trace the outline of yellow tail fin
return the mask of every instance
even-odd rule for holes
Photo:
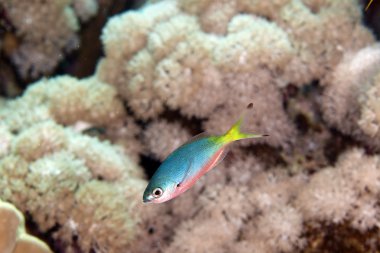
[[[245,133],[241,131],[241,126],[242,124],[247,110],[246,110],[235,124],[222,136],[222,140],[223,142],[228,143],[239,140],[243,139],[254,138],[258,138],[268,136],[270,135],[264,134],[253,134]],[[251,109],[253,108],[253,104],[251,102],[247,107],[247,109]]]

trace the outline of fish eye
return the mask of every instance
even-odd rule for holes
[[[152,193],[154,198],[157,198],[162,196],[163,192],[164,191],[160,188],[155,188]]]

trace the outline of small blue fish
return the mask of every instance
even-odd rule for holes
[[[202,134],[197,136],[178,148],[168,156],[154,174],[144,192],[143,197],[143,202],[160,203],[167,201],[176,197],[186,191],[194,185],[199,178],[210,170],[223,160],[228,151],[227,147],[233,142],[242,139],[263,137],[268,135],[260,135],[243,133],[240,129],[243,119],[243,115],[224,135],[216,136],[206,136]],[[247,106],[248,110],[254,107],[252,103]]]

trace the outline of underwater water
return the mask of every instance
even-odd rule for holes
[[[324,253],[347,252],[351,253],[378,252],[380,248],[380,48],[380,1],[339,0],[152,0],[148,1],[102,0],[0,0],[0,253],[175,253],[283,253],[287,252]],[[251,134],[270,135],[262,138],[248,138]]]

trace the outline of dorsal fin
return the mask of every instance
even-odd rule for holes
[[[187,144],[198,140],[204,138],[211,136],[208,132],[204,132],[200,133],[192,137],[180,146],[181,147]]]

